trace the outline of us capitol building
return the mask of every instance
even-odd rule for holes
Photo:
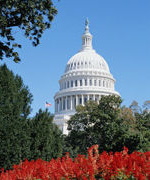
[[[70,58],[66,66],[64,74],[61,77],[59,81],[60,90],[56,93],[54,97],[55,103],[55,112],[54,121],[58,126],[62,130],[63,134],[68,134],[67,126],[67,122],[71,116],[75,114],[76,110],[75,111],[76,106],[80,105],[84,105],[88,100],[92,100],[98,102],[102,95],[109,95],[113,94],[118,95],[120,94],[114,89],[115,80],[110,72],[109,68],[107,63],[102,56],[96,53],[92,46],[92,36],[89,30],[89,24],[87,19],[85,25],[85,31],[82,36],[82,47],[80,51],[76,54]]]

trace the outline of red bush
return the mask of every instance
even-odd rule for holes
[[[53,159],[49,162],[39,159],[35,161],[30,161],[26,160],[18,165],[13,165],[13,170],[3,171],[0,175],[0,179],[5,180],[37,180],[35,179],[46,180],[78,179],[87,180],[93,180],[103,178],[107,180],[112,179],[116,179],[120,177],[123,179],[127,179],[132,176],[136,179],[143,180],[150,179],[150,152],[140,153],[142,152],[133,152],[132,154],[128,154],[128,150],[126,147],[122,152],[110,153],[104,152],[99,155],[98,149],[98,145],[95,145],[88,149],[88,155],[87,157],[83,155],[78,155],[74,160],[70,158],[67,153],[65,157],[59,158],[55,160]]]

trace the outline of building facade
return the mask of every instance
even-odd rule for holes
[[[64,73],[61,77],[59,81],[60,90],[56,93],[54,97],[55,103],[55,112],[54,121],[58,126],[62,130],[63,134],[68,134],[67,126],[67,122],[71,116],[75,114],[76,110],[76,106],[80,105],[84,105],[88,100],[92,100],[98,102],[102,95],[109,95],[113,94],[118,95],[120,94],[115,90],[114,84],[115,86],[115,80],[110,72],[107,62],[105,61],[103,57],[96,53],[92,46],[92,36],[89,30],[89,24],[87,19],[85,25],[85,30],[82,36],[82,47],[80,51],[69,59]]]

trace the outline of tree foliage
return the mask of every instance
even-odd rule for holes
[[[14,75],[13,72],[8,69],[6,65],[2,65],[1,67],[0,65],[0,116],[5,118],[18,117],[27,118],[31,111],[32,94],[29,91],[28,87],[23,84],[23,81],[21,77],[17,75]]]
[[[30,122],[31,133],[30,138],[31,136],[31,155],[30,159],[37,159],[39,158],[45,160],[49,160],[53,158],[55,158],[62,155],[63,141],[62,133],[61,132],[58,128],[53,122],[53,116],[46,110],[47,111],[43,111],[40,109],[38,113],[35,116]]]
[[[23,84],[23,81],[20,76],[12,74],[14,73],[8,69],[6,65],[0,66],[0,140],[1,144],[0,153],[0,168],[10,169],[13,164],[18,164],[22,160],[27,159],[31,160],[32,159],[36,159],[40,158],[44,160],[49,160],[56,157],[60,156],[62,152],[62,146],[63,142],[62,135],[58,128],[52,121],[53,117],[51,115],[47,110],[45,111],[40,110],[33,118],[28,118],[31,111],[31,107],[32,97],[31,93],[29,91],[28,87]]]
[[[130,106],[130,107],[133,113],[133,115],[136,120],[136,129],[138,133],[140,138],[140,142],[138,148],[138,150],[143,151],[150,151],[150,101],[148,100],[146,100],[143,104],[141,108],[138,103],[139,102],[133,101]]]
[[[8,66],[4,65],[0,67],[0,139],[1,143],[0,154],[0,168],[10,168],[12,164],[21,162],[19,160],[29,157],[29,153],[30,151],[29,149],[30,145],[28,133],[29,128],[26,120],[28,116],[30,113],[31,109],[30,105],[32,101],[32,96],[28,89],[28,87],[24,85],[22,79],[18,75],[14,75],[7,67]]]
[[[134,151],[139,149],[139,146],[144,147],[141,140],[141,133],[138,129],[138,121],[133,112],[130,108],[121,107],[121,103],[122,101],[120,97],[112,95],[113,96],[103,96],[102,97],[98,104],[95,102],[89,102],[84,106],[77,106],[77,112],[71,119],[68,123],[68,128],[70,132],[66,140],[68,147],[70,146],[78,151],[78,153],[82,153],[86,152],[87,148],[94,144],[98,144],[100,151],[106,150],[107,151],[121,151],[124,146],[128,147],[130,152]]]
[[[138,148],[138,150],[143,151],[150,151],[150,113],[144,110],[143,111],[141,114],[136,113],[135,115],[137,122],[137,130],[139,134],[140,138],[140,142]]]
[[[57,9],[53,6],[53,2],[50,0],[1,0],[0,3],[0,38],[1,36],[0,43],[0,59],[3,59],[5,55],[7,58],[12,57],[15,62],[21,61],[20,60],[19,55],[17,51],[14,49],[19,48],[21,48],[21,44],[18,44],[15,40],[15,35],[14,37],[15,32],[19,29],[23,31],[25,36],[31,40],[32,40],[33,45],[36,46],[39,44],[39,40],[43,33],[46,29],[50,28],[51,22],[56,14],[57,14]]]

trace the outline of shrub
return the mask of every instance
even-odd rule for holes
[[[117,180],[126,179],[133,179],[146,180],[150,179],[150,152],[140,153],[142,152],[134,152],[128,155],[128,149],[125,147],[123,151],[114,153],[110,152],[108,153],[104,151],[99,155],[98,149],[98,145],[95,145],[88,149],[88,156],[82,155],[78,155],[75,159],[70,158],[69,154],[61,158],[53,159],[50,162],[39,159],[35,161],[30,161],[26,160],[18,165],[14,165],[12,170],[3,171],[0,175],[0,179],[7,180],[46,180],[79,179],[86,180],[105,179],[107,180],[112,179],[112,180],[119,179]]]

